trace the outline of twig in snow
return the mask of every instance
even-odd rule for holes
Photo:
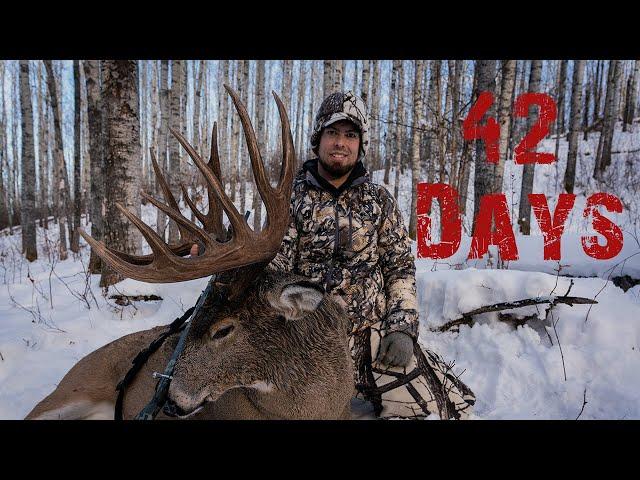
[[[561,346],[561,345],[557,331],[556,326],[559,320],[558,316],[558,320],[554,322],[553,313],[551,313],[551,321],[558,344],[561,356],[564,375],[564,380],[566,381],[567,380],[565,363],[563,353]]]
[[[4,358],[1,352],[0,353],[0,358],[3,362],[4,360]]]
[[[572,306],[575,304],[594,304],[598,301],[581,297],[570,297],[566,296],[543,298],[525,299],[512,302],[506,302],[482,307],[463,314],[461,318],[448,322],[432,331],[444,332],[455,326],[463,324],[469,324],[473,322],[473,316],[482,313],[492,312],[542,304],[550,304],[554,305],[558,303],[562,303]]]
[[[583,402],[582,407],[577,417],[576,416],[576,420],[578,420],[583,412],[586,405],[588,403],[586,399],[586,388],[584,389],[583,398]]]

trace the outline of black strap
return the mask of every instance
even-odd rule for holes
[[[146,348],[139,352],[137,356],[132,361],[133,365],[116,387],[116,389],[119,393],[116,402],[114,416],[114,420],[122,420],[122,410],[124,394],[126,388],[144,365],[148,359],[163,343],[169,336],[181,330],[184,326],[185,321],[189,318],[195,309],[194,305],[181,316],[175,319],[169,326],[168,330],[163,333],[157,338]]]

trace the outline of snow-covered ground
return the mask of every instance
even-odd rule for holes
[[[465,234],[459,253],[448,259],[436,261],[423,259],[416,260],[421,329],[420,343],[455,363],[454,370],[477,396],[473,419],[499,419],[609,419],[640,419],[640,284],[624,292],[609,280],[624,274],[640,279],[639,204],[637,173],[638,153],[615,156],[606,184],[597,185],[592,181],[577,184],[578,199],[562,236],[562,261],[543,261],[542,238],[534,219],[531,237],[516,236],[520,259],[509,263],[506,269],[495,269],[487,259],[466,261],[471,238]],[[174,284],[146,284],[126,279],[104,293],[98,285],[99,276],[86,276],[89,250],[83,241],[80,256],[59,262],[56,255],[57,225],[46,231],[38,228],[38,260],[30,265],[21,257],[19,228],[13,236],[0,233],[0,419],[22,419],[36,403],[53,390],[60,379],[84,355],[125,334],[168,323],[194,304],[207,279]],[[598,261],[583,254],[579,236],[591,232],[581,213],[587,196],[597,191],[615,193],[626,205],[623,214],[605,214],[625,230],[624,250],[612,260]],[[458,317],[463,313],[485,305],[566,292],[572,279],[571,295],[597,299],[598,305],[555,306],[549,319],[544,320],[545,305],[511,311],[521,315],[537,314],[540,319],[516,328],[497,320],[497,314],[483,314],[473,326],[461,326],[458,332],[435,333],[432,329]],[[564,161],[537,168],[533,192],[547,194],[551,210],[561,189]],[[507,163],[504,192],[516,213],[521,167]],[[581,143],[578,178],[590,178],[597,136]],[[121,307],[107,296],[119,292],[129,294],[156,294],[164,300]],[[634,133],[615,135],[614,152],[640,149],[637,126]],[[410,202],[410,177],[402,176],[399,203],[407,221]],[[153,225],[156,216],[150,207],[143,207],[143,218]],[[540,150],[554,151],[555,140],[545,140]],[[560,144],[560,159],[566,157],[566,143],[563,138]],[[373,179],[379,181],[383,172],[375,172]]]

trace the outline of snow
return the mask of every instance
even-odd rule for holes
[[[543,260],[543,239],[534,219],[531,237],[515,234],[520,258],[498,269],[492,259],[468,260],[470,218],[465,219],[467,229],[458,252],[452,257],[442,260],[416,259],[421,344],[441,355],[447,362],[455,362],[454,371],[474,391],[477,401],[472,419],[576,419],[640,419],[640,284],[624,292],[613,284],[611,278],[624,274],[640,279],[639,208],[637,154],[615,155],[604,185],[597,185],[591,180],[576,184],[577,199],[562,236],[562,261]],[[99,276],[86,276],[89,250],[83,241],[80,254],[60,262],[56,256],[57,225],[51,225],[48,231],[38,227],[38,260],[30,265],[20,255],[20,231],[0,233],[0,419],[21,419],[54,388],[63,376],[82,356],[128,333],[170,323],[194,304],[208,279],[173,284],[146,284],[128,279],[104,291],[99,287]],[[582,213],[587,197],[598,190],[618,195],[626,206],[622,214],[604,214],[624,229],[624,250],[614,258],[606,261],[592,259],[582,251],[580,236],[594,234]],[[544,319],[547,305],[525,307],[509,312],[521,316],[537,315],[538,319],[517,328],[498,320],[498,313],[482,314],[472,326],[461,325],[458,332],[435,333],[435,328],[483,305],[566,293],[572,280],[571,295],[597,299],[597,305],[556,305],[548,319]],[[560,163],[537,167],[533,192],[546,194],[553,210],[562,182],[567,141],[560,141]],[[521,167],[508,162],[505,169],[505,193],[512,211],[517,213]],[[591,178],[597,134],[581,142],[577,178]],[[119,307],[109,295],[116,293],[158,295],[164,300]],[[637,124],[633,133],[616,132],[613,151],[632,151],[640,148]],[[403,175],[398,201],[407,221],[410,202],[410,172]],[[143,207],[143,218],[153,226],[156,213],[149,207]],[[555,139],[544,140],[541,151],[554,151]],[[377,171],[373,177],[379,182],[384,172]]]

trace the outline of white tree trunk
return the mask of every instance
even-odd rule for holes
[[[565,189],[567,193],[573,193],[575,180],[575,175],[579,136],[581,123],[582,87],[586,60],[575,60],[574,65],[571,101],[571,110],[570,127],[567,163],[564,180]]]
[[[55,77],[51,60],[44,60],[47,73],[47,80],[49,93],[53,115],[55,146],[54,153],[56,177],[54,186],[55,190],[56,210],[60,229],[59,252],[60,259],[63,260],[67,258],[66,236],[64,217],[66,215],[68,221],[68,210],[70,195],[69,196],[68,182],[65,164],[61,122],[61,116],[58,98],[58,89],[56,85]]]
[[[518,221],[521,233],[525,235],[530,235],[530,230],[531,205],[529,201],[528,195],[532,193],[533,189],[533,184],[535,173],[535,164],[528,163],[523,166],[523,173],[519,209]],[[536,93],[540,92],[542,60],[532,60],[530,76],[528,87],[528,92]],[[539,116],[539,112],[535,115],[529,114],[527,122],[527,131],[530,131]]]
[[[387,186],[389,183],[390,168],[393,161],[393,145],[397,143],[396,130],[393,122],[396,111],[396,91],[398,80],[398,69],[400,64],[400,60],[393,60],[391,74],[388,111],[386,123],[385,136],[385,167],[384,182]]]
[[[181,111],[183,68],[183,61],[179,60],[172,60],[171,69],[172,78],[169,96],[170,111],[169,120],[169,126],[176,131],[181,132]],[[168,180],[171,191],[177,202],[180,194],[179,185],[181,181],[181,172],[180,147],[178,141],[171,135],[168,141],[169,145],[169,153]],[[177,244],[180,239],[179,229],[175,221],[170,219],[169,222],[169,233],[168,240],[170,244]]]
[[[416,240],[416,229],[417,219],[416,215],[417,205],[417,184],[420,178],[420,147],[422,130],[421,129],[422,117],[421,113],[423,109],[422,102],[423,91],[422,90],[422,82],[424,75],[424,60],[418,60],[414,62],[415,69],[414,76],[413,109],[415,116],[413,120],[412,139],[412,156],[411,160],[412,170],[412,190],[409,229],[409,235],[411,239]]]
[[[140,200],[139,196],[141,175],[140,160],[140,144],[138,75],[135,61],[104,61],[102,65],[103,99],[105,110],[105,130],[108,141],[105,153],[105,179],[108,186],[106,190],[106,214],[104,226],[104,238],[107,246],[129,254],[141,254],[141,234],[119,211],[115,206],[116,202],[140,217]],[[120,281],[122,277],[115,272],[103,268],[100,285],[104,287]]]
[[[104,236],[104,219],[105,213],[104,208],[105,195],[104,172],[104,112],[101,93],[100,68],[99,60],[86,60],[84,64],[87,93],[89,137],[89,146],[91,159],[90,170],[90,199],[90,213],[92,225],[90,234],[97,240],[102,240]],[[98,274],[102,269],[102,261],[92,249],[89,264],[89,272]]]
[[[393,151],[395,172],[394,191],[394,197],[398,198],[400,180],[401,164],[402,156],[403,134],[406,122],[404,104],[404,89],[405,79],[403,61],[399,61],[398,66],[398,106],[396,112],[396,118]]]
[[[508,152],[509,135],[511,124],[511,112],[515,82],[515,74],[516,60],[503,60],[501,68],[502,72],[500,95],[498,109],[498,123],[500,127],[499,148],[499,162],[495,169],[495,178],[493,192],[501,192],[502,188],[505,164]]]

